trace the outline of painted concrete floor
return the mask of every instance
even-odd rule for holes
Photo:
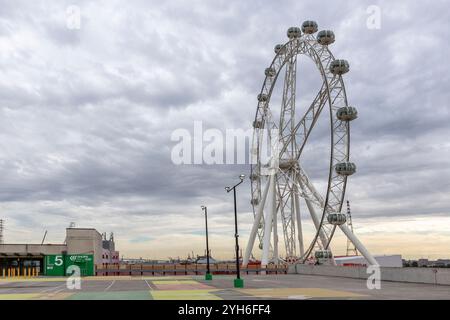
[[[240,300],[255,299],[295,299],[299,300],[310,299],[365,299],[415,299],[450,300],[450,286],[441,286],[421,284],[382,282],[380,290],[368,290],[365,280],[332,277],[297,275],[272,275],[244,276],[245,288],[237,289],[233,287],[234,276],[214,275],[212,281],[206,281],[200,276],[133,277],[126,276],[96,277],[82,278],[80,290],[68,290],[65,278],[33,278],[29,279],[17,278],[0,279],[0,300],[10,299],[15,300],[63,300],[67,299],[72,300],[223,300],[236,299]]]

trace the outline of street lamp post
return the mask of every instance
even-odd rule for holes
[[[240,182],[232,187],[226,187],[225,189],[228,193],[232,190],[233,190],[234,198],[234,204],[235,226],[235,241],[236,259],[236,263],[237,277],[234,281],[234,287],[238,288],[242,288],[244,285],[244,281],[240,277],[240,271],[239,250],[239,244],[238,240],[239,236],[238,232],[237,215],[236,193],[236,187],[238,186],[244,181],[245,175],[240,175],[239,178],[240,178]]]
[[[212,280],[212,275],[210,272],[210,266],[209,253],[209,249],[208,234],[207,207],[205,206],[201,206],[202,210],[204,211],[205,217],[206,236],[206,249],[207,267],[207,271],[205,276],[205,280]]]

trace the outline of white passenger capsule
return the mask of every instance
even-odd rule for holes
[[[330,72],[335,75],[342,75],[348,72],[350,68],[349,64],[347,60],[340,59],[336,59],[330,63]]]
[[[277,54],[281,53],[281,54],[285,52],[285,48],[284,45],[280,44],[277,44],[274,48],[274,52]]]
[[[346,214],[342,213],[330,213],[329,215],[328,213],[327,219],[330,224],[338,226],[338,225],[342,225],[346,223]]]
[[[314,21],[304,21],[302,25],[302,32],[308,34],[312,34],[318,31],[318,26],[316,22]]]
[[[268,96],[265,94],[259,94],[257,98],[259,102],[266,102],[268,100]]]
[[[342,107],[337,110],[336,115],[337,118],[342,121],[350,121],[355,120],[358,116],[357,108],[349,106],[344,106],[346,107]]]
[[[276,75],[276,70],[273,68],[266,68],[265,71],[265,75],[268,77],[272,77]]]
[[[323,45],[327,45],[331,44],[335,42],[335,36],[332,30],[321,30],[317,35],[317,40],[319,44]]]
[[[293,159],[290,159],[286,160],[280,160],[279,163],[279,168],[282,170],[287,170],[296,166],[297,162],[297,160]]]
[[[353,175],[356,171],[356,166],[354,163],[348,162],[344,162],[336,164],[335,169],[336,173],[343,176],[348,176]]]
[[[299,38],[301,35],[301,31],[299,27],[290,27],[287,31],[287,35],[289,39]]]
[[[257,120],[253,122],[253,126],[255,129],[259,129],[263,128],[263,122],[261,120]]]
[[[318,259],[328,259],[332,258],[332,252],[329,250],[320,250],[315,252],[315,258]]]

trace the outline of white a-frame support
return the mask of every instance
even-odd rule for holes
[[[272,231],[274,232],[273,239],[274,250],[273,257],[276,264],[278,261],[278,246],[277,223],[277,205],[276,174],[270,174],[262,195],[257,211],[243,259],[243,267],[247,266],[249,261],[259,228],[262,222],[264,211],[266,207],[264,219],[263,250],[261,263],[262,267],[266,267],[270,260],[270,252]],[[346,225],[340,225],[339,227],[350,241],[354,244],[357,249],[366,259],[370,265],[378,265],[378,263],[365,247]],[[304,255],[304,247],[301,224],[298,187],[294,197],[296,215],[298,238],[300,249],[300,254]],[[320,228],[320,218],[310,200],[305,198],[308,209],[316,229]],[[319,231],[320,242],[324,248],[328,243],[328,239],[321,228]],[[302,190],[305,187],[302,181],[299,178],[298,183]]]
[[[269,181],[265,186],[261,201],[258,205],[258,209],[256,213],[254,221],[248,242],[243,259],[243,266],[247,266],[249,261],[254,244],[258,230],[261,224],[264,208],[269,190],[270,182],[273,176],[269,176]]]
[[[299,198],[298,189],[296,185],[294,185],[294,189],[295,191],[293,197],[294,195],[295,208],[297,227],[297,235],[299,243],[300,256],[304,256],[304,250],[303,233],[301,220],[300,203]]]
[[[265,216],[265,226],[263,240],[263,250],[261,262],[261,266],[266,267],[269,261],[271,232],[274,226],[273,219],[274,221],[277,209],[276,196],[276,174],[271,174],[269,181],[269,206]],[[277,245],[274,241],[274,250]],[[276,230],[274,239],[277,241],[276,236]]]

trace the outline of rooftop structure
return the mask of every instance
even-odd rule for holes
[[[0,244],[0,268],[16,267],[21,268],[25,266],[30,265],[39,267],[41,272],[43,271],[44,261],[47,256],[87,255],[92,255],[93,263],[98,264],[105,263],[105,257],[108,256],[107,263],[113,263],[112,259],[119,261],[119,253],[114,250],[110,250],[110,248],[115,249],[114,241],[111,238],[105,250],[104,246],[102,236],[96,229],[90,228],[80,228],[70,227],[66,229],[66,237],[64,243],[56,244],[47,244],[43,243],[39,244]]]

